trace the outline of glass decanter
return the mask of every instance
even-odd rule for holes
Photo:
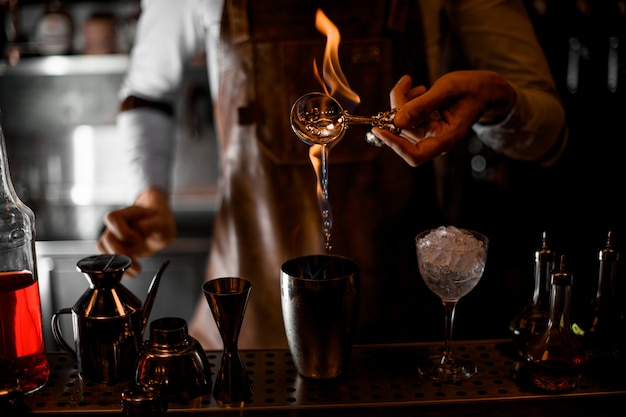
[[[13,400],[42,388],[48,380],[49,372],[48,361],[44,344],[41,307],[35,249],[35,219],[33,211],[23,203],[16,194],[11,180],[3,131],[0,126],[0,205],[2,209],[0,213],[0,400]]]
[[[573,276],[565,270],[565,257],[561,256],[559,269],[551,274],[550,308],[547,327],[541,335],[531,340],[526,346],[525,352],[526,374],[531,384],[542,391],[557,393],[571,391],[577,386],[588,360],[588,355],[586,349],[576,337],[571,328],[570,315],[571,290],[573,282]]]
[[[599,267],[597,289],[595,294],[588,306],[581,315],[580,320],[572,325],[574,332],[588,350],[591,362],[595,365],[612,371],[614,366],[624,359],[624,352],[626,348],[626,322],[624,302],[626,293],[624,285],[618,278],[617,269],[619,254],[613,247],[611,241],[611,234],[609,230],[605,247],[598,251]]]
[[[547,244],[547,235],[545,231],[542,234],[542,243],[540,248],[534,253],[534,288],[531,300],[526,305],[510,322],[509,328],[513,335],[513,343],[518,353],[523,357],[525,347],[529,340],[536,336],[540,335],[547,327],[549,313],[550,293],[550,275],[555,265],[555,257],[553,252],[549,248]]]

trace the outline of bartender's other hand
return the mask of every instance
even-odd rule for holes
[[[400,136],[376,127],[371,130],[376,136],[389,146],[411,166],[418,166],[450,150],[464,138],[475,122],[487,124],[500,122],[509,114],[516,101],[515,90],[505,79],[496,72],[481,70],[468,70],[447,73],[440,78],[428,90],[423,86],[411,87],[411,77],[404,75],[390,92],[390,107],[399,109],[394,118],[394,124],[402,130]]]
[[[175,218],[171,209],[167,193],[155,188],[149,188],[140,194],[132,206],[109,212],[105,217],[106,228],[97,242],[97,248],[102,253],[115,253],[129,256],[132,261],[131,267],[125,271],[125,276],[135,276],[142,270],[137,258],[149,256],[164,248],[172,242],[176,235],[176,227]]]

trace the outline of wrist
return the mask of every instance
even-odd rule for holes
[[[139,194],[136,199],[134,203],[135,205],[148,208],[163,207],[170,207],[170,196],[168,192],[162,188],[153,186],[146,189]]]
[[[499,124],[509,118],[515,106],[517,98],[517,93],[514,86],[508,83],[500,74],[493,72],[487,72],[492,78],[485,86],[491,90],[491,100],[489,100],[487,107],[477,122],[483,125],[494,125]]]

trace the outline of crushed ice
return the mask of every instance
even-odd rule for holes
[[[477,267],[481,269],[484,267],[485,253],[486,249],[482,241],[478,239],[470,233],[453,226],[440,226],[418,240],[417,244],[422,257],[422,262],[428,263],[440,270],[440,273],[448,273],[453,272],[460,275],[471,275]]]

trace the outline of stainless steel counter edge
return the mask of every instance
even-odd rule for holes
[[[61,241],[36,241],[36,252],[38,257],[61,255],[90,255],[98,253],[96,240],[65,240]],[[202,251],[208,251],[210,244],[210,238],[181,237],[174,240],[171,245],[163,249],[162,253],[196,253]]]

